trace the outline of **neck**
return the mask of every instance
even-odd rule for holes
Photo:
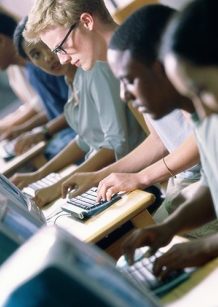
[[[69,83],[73,83],[77,68],[76,66],[69,64],[69,67],[65,76],[66,76]]]
[[[114,21],[109,24],[103,24],[98,21],[99,23],[98,27],[96,27],[96,29],[98,28],[99,29],[97,35],[100,40],[99,45],[101,46],[100,51],[98,55],[98,60],[103,61],[107,61],[107,50],[109,42],[114,32],[118,25]]]
[[[186,111],[186,112],[190,113],[190,114],[195,112],[195,108],[192,101],[189,99],[185,97],[181,96],[181,98],[178,104],[178,108],[179,108]]]

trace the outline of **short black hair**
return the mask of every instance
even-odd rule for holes
[[[28,16],[25,16],[18,24],[14,32],[13,39],[14,45],[15,45],[20,56],[21,56],[25,59],[28,59],[28,57],[24,50],[22,46],[23,41],[25,40],[22,34],[25,28],[25,26],[28,20]]]
[[[17,25],[17,23],[15,19],[14,19],[10,16],[4,13],[0,12],[0,33],[5,35],[11,38],[13,38],[13,34]]]
[[[218,24],[218,1],[214,0],[196,0],[185,6],[185,8],[174,16],[168,26],[163,36],[160,51],[160,57],[163,58],[168,53],[172,53],[178,57],[185,59],[196,65],[202,66],[205,65],[218,65],[218,36],[217,32]]]
[[[149,4],[151,5],[146,5],[136,11],[127,18],[115,31],[109,43],[109,49],[117,50],[122,51],[129,50],[133,59],[137,60],[148,66],[150,66],[154,63],[158,56],[158,50],[161,37],[163,31],[167,23],[175,10],[167,6],[160,4]]]

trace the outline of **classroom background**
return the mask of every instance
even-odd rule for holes
[[[22,103],[18,100],[16,96],[10,88],[8,81],[7,74],[4,70],[4,72],[0,71],[0,119],[4,117],[18,108]],[[21,18],[28,14],[29,11],[35,0],[0,0],[0,4]],[[105,0],[105,3],[112,15],[116,11],[116,7],[117,8],[124,6],[131,2],[131,0]],[[174,8],[179,9],[185,4],[192,0],[160,0],[159,2],[170,6]]]

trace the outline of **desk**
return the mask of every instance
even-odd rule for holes
[[[60,215],[58,218],[54,217],[48,224],[49,225],[54,223],[59,226],[63,228],[78,238],[83,241],[88,242],[96,243],[105,237],[128,221],[132,219],[134,227],[141,226],[145,223],[145,225],[151,224],[153,220],[148,212],[146,208],[153,203],[155,199],[153,194],[148,193],[140,190],[136,190],[132,192],[123,196],[121,200],[118,201],[108,208],[99,214],[92,218],[90,218],[84,221],[77,219],[72,216],[69,216],[69,214]],[[52,205],[58,209],[65,201],[64,199],[59,199]],[[43,210],[46,216],[48,215],[46,211],[50,209],[47,205]]]
[[[1,173],[7,177],[9,177],[14,173],[15,173],[17,169],[26,163],[30,161],[32,161],[34,165],[37,169],[39,168],[47,162],[46,158],[44,157],[43,152],[46,146],[46,142],[41,142],[37,144],[33,146],[33,147],[23,154],[19,156],[17,156],[9,161],[5,162],[4,159],[0,158],[0,169]]]
[[[118,201],[108,208],[96,216],[85,221],[77,219],[72,216],[66,215],[61,216],[56,219],[56,217],[52,218],[48,225],[56,224],[69,232],[83,241],[88,242],[96,243],[131,219],[134,226],[138,228],[155,223],[146,208],[153,203],[155,199],[154,195],[140,190],[136,190],[132,192],[124,195],[121,200]],[[59,209],[62,204],[66,202],[66,199],[59,198],[58,200],[46,206],[42,209],[46,217]],[[78,166],[72,165],[59,173],[63,176],[67,175],[73,171]]]
[[[218,273],[218,257],[210,262],[203,266],[198,268],[192,272],[190,278],[185,281],[161,298],[161,303],[166,307],[218,307],[218,293],[217,289]],[[168,245],[160,250],[166,251],[173,245],[177,243],[187,242],[187,239],[179,236],[175,236],[169,245]]]
[[[161,302],[162,302],[164,306],[169,307],[218,307],[218,293],[217,289],[218,273],[218,258],[217,258],[203,266],[195,271],[187,281],[178,286],[162,298]]]

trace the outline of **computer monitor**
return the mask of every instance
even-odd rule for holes
[[[1,287],[0,306],[5,307],[49,307],[47,306],[58,307],[62,306],[67,307],[77,306],[80,307],[95,307],[99,306],[104,307],[160,307],[160,304],[151,292],[144,292],[133,283],[130,279],[126,277],[116,268],[116,264],[112,259],[96,246],[82,242],[64,230],[56,226],[49,226],[42,228],[16,251],[0,268],[0,281]]]
[[[34,203],[31,199],[27,197],[15,186],[4,176],[0,173],[0,265],[24,242],[37,232],[41,226],[46,224],[45,218],[42,212]]]

